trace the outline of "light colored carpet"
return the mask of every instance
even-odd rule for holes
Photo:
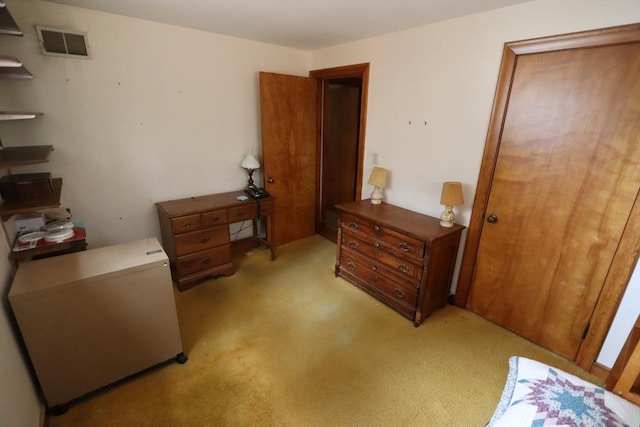
[[[49,419],[50,426],[333,426],[483,426],[488,422],[499,399],[508,371],[508,357],[518,355],[538,360],[590,380],[596,379],[565,360],[465,310],[448,306],[436,312],[419,327],[340,278],[334,277],[335,245],[319,235],[278,248],[278,258],[271,262],[267,252],[259,250],[237,258],[237,273],[230,277],[206,281],[184,292],[175,292],[185,352],[191,359],[184,365],[170,363],[154,368],[74,402],[67,414]]]

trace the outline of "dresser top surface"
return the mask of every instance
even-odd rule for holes
[[[440,225],[440,220],[436,218],[383,202],[382,204],[376,205],[372,204],[369,199],[368,199],[337,205],[336,208],[340,211],[363,217],[372,221],[404,232],[423,239],[432,241],[451,234],[461,232],[465,227],[456,223],[451,227],[444,227]]]
[[[243,190],[209,195],[198,196],[156,203],[157,208],[162,211],[170,217],[192,214],[219,209],[249,205],[257,206],[257,200],[250,198]],[[258,202],[263,203],[274,199],[272,197],[268,197],[259,200]],[[238,196],[247,196],[247,199],[243,201],[237,199]]]

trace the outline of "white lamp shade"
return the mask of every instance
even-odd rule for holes
[[[241,165],[241,167],[245,169],[249,169],[253,170],[258,169],[260,168],[260,164],[253,154],[249,154],[242,160]]]

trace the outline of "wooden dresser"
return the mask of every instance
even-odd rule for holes
[[[178,289],[182,291],[191,287],[194,283],[207,277],[234,274],[229,224],[248,220],[252,221],[254,245],[259,239],[271,249],[271,259],[275,258],[274,228],[273,219],[275,199],[270,197],[257,200],[250,198],[243,201],[238,200],[237,196],[246,195],[243,190],[227,193],[215,194],[156,203],[159,216],[163,246],[169,257],[173,279],[176,281]],[[261,218],[266,218],[266,239],[259,238],[257,231],[257,220]]]
[[[373,206],[368,199],[336,206],[340,214],[337,242],[338,246],[335,274],[360,288],[409,319],[418,327],[433,311],[448,303],[450,289],[461,233],[464,227],[456,224],[450,228],[441,227],[438,219],[385,203]]]

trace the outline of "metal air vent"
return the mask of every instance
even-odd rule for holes
[[[36,28],[43,55],[57,56],[79,58],[90,58],[90,53],[86,33],[37,25]]]

